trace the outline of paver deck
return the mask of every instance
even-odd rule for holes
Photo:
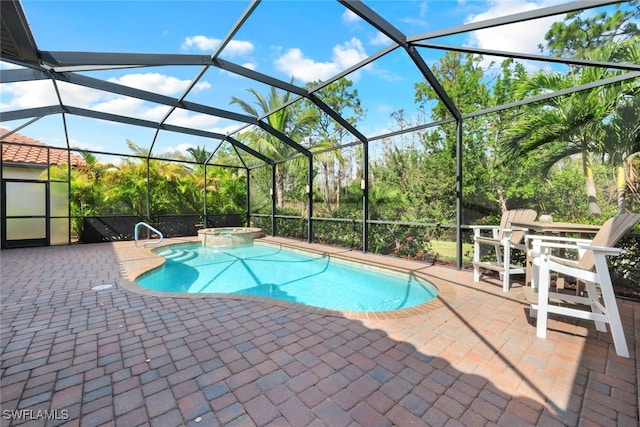
[[[551,317],[547,340],[538,339],[519,286],[503,294],[499,279],[474,283],[470,272],[388,258],[398,265],[431,277],[444,291],[433,305],[403,316],[364,316],[315,310],[258,299],[236,299],[201,296],[178,297],[139,291],[131,279],[145,269],[158,264],[158,259],[128,242],[7,250],[1,252],[1,425],[50,426],[265,426],[506,425],[603,425],[638,426],[638,367],[636,361],[640,339],[640,303],[618,300],[632,358],[617,357],[609,334],[598,333],[588,322]],[[364,260],[362,253],[340,254]]]

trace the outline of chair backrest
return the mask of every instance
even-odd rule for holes
[[[615,247],[619,241],[640,219],[640,214],[636,213],[625,213],[611,218],[604,223],[598,232],[594,237],[591,243],[592,246]],[[586,270],[592,270],[595,266],[595,259],[592,251],[587,251],[580,257],[579,266]]]
[[[529,209],[514,209],[512,210],[508,210],[503,213],[501,220],[498,239],[502,239],[503,231],[505,229],[511,229],[511,222],[530,222],[534,221],[537,215],[536,211]],[[527,231],[513,230],[512,235],[510,240],[512,244],[517,244],[522,242]]]

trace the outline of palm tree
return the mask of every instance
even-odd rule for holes
[[[204,147],[196,146],[198,147],[190,147],[185,151],[191,156],[191,160],[192,160],[200,164],[204,164],[208,160],[211,153]]]
[[[134,158],[125,158],[119,166],[117,171],[106,176],[103,194],[104,201],[112,213],[140,215],[146,213],[160,214],[172,212],[187,213],[197,212],[199,208],[197,192],[186,167],[182,164],[170,161],[174,159],[183,159],[179,153],[166,153],[160,156],[164,160],[148,159],[149,150],[138,145],[131,140],[127,140],[127,144],[135,156]]]
[[[640,95],[622,97],[616,112],[601,125],[601,143],[600,150],[604,158],[615,168],[617,203],[619,213],[623,213],[626,209],[625,198],[626,188],[628,184],[628,177],[631,171],[632,157],[640,155]],[[630,186],[634,185],[629,181]]]
[[[237,104],[248,114],[258,118],[267,115],[266,119],[269,126],[296,141],[302,140],[308,133],[309,127],[316,118],[309,110],[297,111],[291,107],[283,108],[268,115],[267,114],[290,100],[291,93],[287,92],[283,94],[277,91],[275,87],[271,87],[268,98],[266,98],[254,88],[248,90],[254,97],[258,109],[248,102],[236,97],[232,97],[231,104]],[[255,130],[243,136],[250,146],[275,161],[287,159],[298,153],[295,149],[267,132],[260,129]],[[282,207],[284,203],[284,194],[286,171],[286,163],[277,163],[275,175],[276,195],[277,206]]]
[[[595,153],[599,153],[598,129],[602,120],[610,114],[615,107],[615,101],[622,90],[622,86],[607,88],[597,88],[574,93],[567,96],[551,98],[536,104],[533,109],[526,109],[506,132],[503,138],[503,146],[510,161],[517,163],[533,152],[543,151],[543,173],[547,174],[555,164],[571,156],[581,155],[589,212],[598,218],[602,214],[598,204],[592,164]],[[564,74],[547,70],[539,72],[523,83],[520,89],[521,95],[554,92],[592,82],[613,75],[604,68],[586,67]],[[615,46],[600,49],[592,53],[592,59],[607,60],[617,55],[622,48],[622,43]]]

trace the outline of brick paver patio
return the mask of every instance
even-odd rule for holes
[[[135,292],[128,278],[133,264],[126,266],[126,254],[136,253],[131,242],[8,250],[1,252],[2,349],[1,372],[2,425],[68,426],[278,426],[493,425],[516,426],[607,425],[638,426],[638,368],[636,363],[640,326],[640,304],[619,300],[632,359],[616,357],[610,335],[597,333],[591,323],[551,319],[548,339],[539,340],[518,286],[505,295],[498,280],[473,284],[471,273],[443,267],[413,264],[448,289],[434,308],[402,318],[352,318],[261,301],[203,297],[178,298]],[[114,285],[106,289],[92,289],[99,285]]]

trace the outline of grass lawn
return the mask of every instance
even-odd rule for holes
[[[450,262],[456,262],[456,242],[431,240],[431,242],[433,251],[437,254],[438,258],[439,259]],[[471,263],[473,260],[473,244],[469,243],[463,243],[463,263]]]

